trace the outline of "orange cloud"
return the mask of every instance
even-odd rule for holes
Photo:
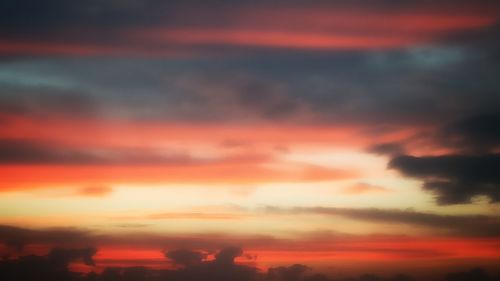
[[[341,190],[345,194],[350,194],[352,195],[361,194],[373,192],[390,192],[391,190],[387,188],[381,186],[373,185],[365,183],[357,183],[357,184],[346,187]]]
[[[302,182],[336,180],[354,177],[356,173],[306,165],[290,171],[263,167],[256,163],[226,164],[222,163],[210,165],[166,166],[102,166],[98,165],[92,166],[64,166],[18,165],[0,166],[0,175],[2,181],[0,189],[6,191],[12,190],[60,187],[79,185],[114,184],[197,184],[250,184],[272,182]]]
[[[233,220],[242,218],[243,216],[238,214],[222,213],[206,213],[193,212],[189,213],[164,213],[152,214],[146,217],[147,219],[160,220],[183,219],[206,220]]]
[[[96,197],[100,197],[108,195],[113,192],[113,188],[106,186],[98,185],[94,185],[96,186],[89,186],[79,189],[77,193],[78,195]]]
[[[273,31],[267,30],[255,30],[242,28],[234,30],[228,29],[150,29],[136,33],[138,38],[146,38],[154,42],[172,42],[177,44],[194,45],[224,45],[250,47],[282,48],[291,49],[315,49],[319,50],[344,49],[357,49],[390,48],[404,47],[424,40],[414,36],[376,36],[348,35],[314,32]]]
[[[65,120],[56,118],[41,120],[16,116],[9,116],[2,125],[0,132],[0,138],[11,139],[31,139],[43,141],[53,141],[70,146],[81,147],[126,147],[147,146],[153,147],[163,145],[170,142],[193,145],[202,143],[223,144],[229,140],[233,142],[243,142],[247,144],[258,143],[268,143],[285,146],[291,144],[312,144],[325,143],[338,146],[363,148],[374,143],[395,141],[407,138],[429,128],[423,125],[396,127],[391,131],[378,135],[370,134],[370,139],[366,137],[367,124],[337,124],[327,125],[275,124],[268,123],[242,124],[171,122],[138,122],[84,119]]]

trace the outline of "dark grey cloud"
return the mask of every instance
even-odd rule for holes
[[[462,57],[473,57],[484,50],[467,51],[453,51],[446,48],[428,47],[428,52],[406,51],[336,54],[297,54],[205,59],[187,59],[180,61],[156,60],[96,60],[70,59],[36,60],[0,65],[0,70],[12,77],[27,77],[41,81],[66,81],[72,91],[79,90],[97,105],[97,110],[86,115],[98,118],[120,118],[128,120],[146,120],[209,122],[245,122],[266,121],[284,123],[313,123],[318,124],[361,123],[374,128],[392,126],[398,128],[423,124],[435,124],[437,119],[443,124],[454,119],[476,113],[497,111],[500,98],[496,92],[499,86],[497,63],[490,61],[478,74]],[[51,112],[70,112],[43,102],[35,103],[38,99],[27,93],[20,92],[3,99],[3,104],[29,104],[25,110]],[[457,58],[422,66],[423,58],[432,56],[443,58],[449,52],[458,52]],[[85,103],[76,101],[72,108],[77,112],[85,110]],[[53,88],[62,86],[51,84]]]
[[[439,141],[441,141],[443,146],[454,147],[465,153],[486,153],[500,149],[500,113],[485,113],[485,114],[470,116],[447,125],[439,132]]]
[[[0,81],[10,81],[2,86],[11,88],[31,85],[30,92],[72,92],[88,98],[98,109],[87,116],[144,120],[153,120],[209,122],[249,122],[262,121],[317,124],[361,123],[372,128],[391,127],[398,128],[425,124],[443,125],[463,117],[500,111],[499,76],[498,34],[500,26],[466,31],[436,43],[393,50],[326,52],[316,52],[281,50],[277,52],[250,52],[229,56],[188,57],[179,59],[115,58],[61,58],[25,59],[0,63]],[[3,104],[18,107],[23,104],[26,111],[70,112],[50,100],[66,100],[62,98],[45,99],[43,94],[38,95],[18,90],[17,94],[1,98]],[[70,95],[67,108],[77,113],[90,109],[81,99]],[[409,1],[406,5],[386,3],[380,7],[418,5],[419,1]],[[239,5],[224,3],[220,2],[222,6]],[[432,7],[429,3],[420,5]]]
[[[321,0],[313,2],[278,0],[274,1],[256,0],[218,0],[208,3],[202,0],[171,0],[167,1],[155,0],[125,0],[121,1],[109,0],[76,0],[69,4],[63,0],[47,0],[42,3],[34,0],[6,0],[1,3],[0,23],[2,27],[29,28],[53,28],[62,25],[93,26],[106,27],[134,25],[151,25],[161,23],[199,23],[206,22],[208,17],[211,21],[220,22],[215,16],[217,9],[225,13],[229,9],[244,7],[280,8],[284,5],[290,7],[323,7],[340,8],[345,7],[350,8],[354,7],[392,12],[406,10],[442,11],[468,8],[483,11],[498,9],[498,3],[493,0],[481,0],[472,2],[462,0],[456,1],[446,0],[438,2],[426,0],[422,1],[412,0],[402,1],[378,0],[366,2],[358,0],[353,1],[337,0],[333,1]],[[199,18],[185,19],[190,9],[195,11],[204,10],[205,14],[199,14]]]
[[[91,118],[99,116],[99,110],[101,105],[93,96],[80,92],[76,90],[34,85],[28,87],[15,85],[15,82],[9,85],[0,81],[0,115],[27,116],[34,118],[61,117],[69,118],[84,117]],[[23,80],[23,77],[17,77],[16,80]],[[24,81],[30,81],[27,76]],[[35,82],[42,84],[42,81]]]
[[[67,149],[63,149],[59,147],[48,145],[34,141],[2,139],[4,140],[0,140],[0,163],[5,164],[55,164],[92,164],[105,163],[110,161],[105,157],[101,157],[97,154],[87,153],[89,152]]]
[[[470,203],[473,197],[477,195],[483,195],[488,196],[491,202],[500,202],[500,154],[487,154],[485,155],[450,155],[421,157],[417,157],[405,155],[394,157],[389,164],[390,168],[400,171],[403,175],[423,180],[424,182],[424,189],[432,191],[436,196],[439,204],[451,204]]]
[[[172,152],[165,154],[165,151],[156,151],[149,149],[122,149],[102,148],[90,149],[66,147],[57,143],[43,141],[16,139],[0,139],[0,164],[54,164],[77,165],[118,165],[122,164],[139,165],[202,165],[227,160],[224,157],[211,159],[206,159],[193,157],[185,153]],[[87,187],[80,190],[80,194],[93,195],[105,194],[108,191],[113,191],[106,187]]]
[[[432,192],[436,197],[438,203],[443,205],[471,203],[475,196],[487,196],[492,204],[500,201],[500,156],[498,152],[500,148],[500,115],[495,112],[486,111],[479,114],[470,115],[450,122],[446,122],[431,133],[421,134],[397,143],[380,144],[370,147],[369,152],[386,154],[391,157],[388,167],[398,171],[403,175],[423,181],[423,189]],[[412,152],[401,150],[400,146],[417,147],[421,144],[432,148],[448,150],[447,154],[425,156],[413,156],[405,153]]]
[[[387,155],[389,156],[400,155],[404,154],[405,151],[405,147],[403,143],[395,142],[389,142],[387,143],[382,143],[373,145],[368,148],[368,152],[369,152],[380,155]]]

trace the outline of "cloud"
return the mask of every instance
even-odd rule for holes
[[[487,196],[492,203],[500,202],[500,177],[498,172],[500,168],[500,156],[498,152],[500,148],[500,115],[491,113],[473,115],[450,122],[423,137],[423,141],[437,149],[446,151],[447,154],[414,156],[406,154],[400,154],[392,153],[388,167],[398,171],[405,176],[418,179],[423,181],[422,189],[430,191],[435,194],[438,203],[442,205],[471,203],[475,196]]]
[[[162,269],[139,266],[102,267],[95,271],[99,267],[94,267],[93,258],[98,249],[91,248],[54,248],[46,256],[38,255],[22,256],[14,259],[8,258],[0,261],[0,276],[9,280],[31,281],[36,280],[85,281],[99,280],[106,281],[131,281],[146,280],[155,281],[159,280],[172,281],[229,281],[233,280],[248,281],[338,281],[342,280],[359,281],[411,281],[416,280],[405,274],[399,274],[388,277],[365,273],[356,278],[346,279],[335,274],[331,276],[315,273],[311,275],[305,273],[311,269],[307,265],[295,264],[288,266],[271,267],[266,272],[260,271],[257,267],[232,263],[228,264],[221,264],[214,261],[202,261],[179,268]],[[446,274],[445,281],[494,280],[489,272],[481,268],[475,268],[468,271],[458,272],[453,272]],[[85,265],[93,267],[91,271],[82,271],[76,272],[72,266],[76,262],[81,262]],[[442,271],[438,274],[426,274],[424,279],[417,280],[428,280],[442,275]],[[418,268],[410,268],[411,271]],[[226,250],[222,248],[221,252]]]
[[[239,186],[267,182],[307,182],[330,181],[356,177],[359,172],[352,170],[340,170],[336,168],[296,162],[287,162],[279,157],[280,152],[266,150],[262,152],[254,151],[236,151],[228,152],[223,150],[211,152],[208,156],[195,152],[165,150],[160,147],[142,147],[124,148],[107,144],[82,146],[79,142],[75,145],[41,140],[21,139],[0,139],[0,174],[3,180],[0,188],[4,191],[67,187],[67,185],[85,187],[77,192],[84,196],[102,194],[108,190],[104,187],[124,183],[128,184],[139,183],[169,183],[235,184]],[[202,132],[193,130],[197,135]]]
[[[302,276],[306,271],[310,270],[310,268],[304,265],[300,264],[296,264],[286,267],[280,267],[270,268],[268,271],[268,277],[270,280],[291,281],[297,281],[302,280]]]
[[[77,195],[87,196],[92,197],[101,197],[106,196],[112,193],[113,192],[113,188],[108,186],[88,186],[82,188],[77,191]]]
[[[146,219],[157,220],[164,220],[179,219],[186,220],[184,219],[205,220],[236,220],[244,218],[244,216],[238,214],[224,213],[215,213],[207,212],[203,213],[199,212],[191,212],[187,213],[177,212],[171,212],[169,213],[159,213],[151,214],[145,217]]]
[[[32,254],[48,254],[50,248],[100,248],[99,254],[95,258],[96,266],[125,264],[132,265],[158,266],[158,258],[162,257],[161,253],[167,253],[167,257],[179,264],[197,263],[199,255],[186,252],[174,252],[179,249],[185,249],[203,254],[214,253],[214,249],[224,249],[215,253],[215,259],[209,257],[196,266],[204,267],[208,266],[207,270],[237,266],[241,264],[253,264],[260,260],[265,261],[272,259],[277,261],[288,260],[294,256],[297,262],[320,259],[332,261],[355,258],[365,262],[377,260],[382,261],[425,259],[433,260],[469,256],[473,255],[470,249],[474,249],[474,258],[498,259],[499,255],[496,249],[500,242],[496,237],[468,237],[462,238],[441,236],[423,237],[413,237],[401,235],[353,235],[338,233],[301,233],[292,238],[264,236],[239,235],[234,233],[162,234],[144,231],[112,233],[106,234],[81,230],[61,230],[41,229],[35,230],[5,226],[0,228],[0,243],[10,244],[10,248],[0,247],[0,255],[8,255],[15,257]],[[243,245],[249,251],[244,255],[239,247],[227,247],[227,245]],[[257,256],[248,263],[242,260]],[[18,250],[12,247],[22,245]],[[471,223],[470,227],[480,227]],[[169,264],[166,260],[165,265]]]
[[[451,234],[459,236],[476,236],[495,237],[500,234],[500,217],[496,216],[478,215],[445,215],[414,211],[412,210],[388,209],[366,208],[346,208],[324,207],[303,207],[287,208],[267,207],[263,209],[267,212],[290,214],[313,214],[329,216],[341,216],[356,220],[384,223],[390,223],[432,227],[433,229],[446,230]]]
[[[500,114],[496,113],[484,113],[477,115],[469,116],[455,122],[448,124],[442,128],[438,134],[439,140],[444,145],[456,148],[464,153],[484,153],[493,152],[500,149]]]
[[[85,265],[91,266],[95,266],[95,261],[94,263],[93,257],[97,252],[96,248],[71,249],[54,248],[49,252],[48,257],[48,261],[56,268],[62,268],[64,269],[68,267],[70,263],[78,260],[82,260]]]
[[[25,245],[33,243],[37,243],[49,245],[61,245],[65,246],[70,245],[80,245],[87,241],[92,240],[93,236],[90,232],[71,228],[58,228],[35,230],[5,225],[0,225],[0,241],[14,248],[19,251],[22,251]]]
[[[174,264],[179,265],[186,267],[201,264],[204,259],[206,258],[206,254],[205,254],[201,252],[184,249],[177,249],[179,250],[166,251],[165,256],[171,260]]]
[[[129,1],[119,4],[115,1],[80,1],[69,7],[61,0],[51,0],[42,5],[32,1],[4,4],[0,10],[0,30],[5,38],[1,45],[0,52],[9,55],[63,55],[126,56],[176,53],[188,50],[195,53],[219,53],[241,47],[255,51],[261,48],[329,50],[401,48],[443,37],[447,33],[480,28],[495,23],[499,4],[485,0],[472,4],[442,1],[439,5],[425,1],[408,1],[403,4],[390,4],[386,1],[375,1],[368,3],[360,1],[320,1],[304,3],[284,1],[226,1],[214,6],[202,1],[165,1],[150,0],[141,2]],[[36,7],[37,13],[27,11],[26,6]]]
[[[0,139],[0,163],[5,164],[57,164],[74,165],[78,164],[85,165],[95,165],[102,164],[106,165],[113,164],[136,164],[157,163],[168,164],[189,162],[191,159],[181,156],[167,157],[134,151],[129,151],[111,150],[103,151],[88,149],[82,149],[66,148],[60,145],[35,141],[32,140]]]
[[[382,143],[373,145],[368,148],[368,152],[374,153],[380,155],[386,155],[391,156],[404,154],[405,150],[404,144],[397,142],[390,142],[388,143]]]
[[[112,148],[75,148],[52,142],[34,140],[16,139],[0,139],[0,164],[54,164],[77,165],[181,165],[201,165],[212,164],[220,162],[263,161],[269,160],[272,157],[265,155],[235,155],[210,158],[198,158],[185,153],[167,152],[159,150],[138,148],[134,149]]]
[[[500,154],[488,154],[486,155],[451,155],[419,157],[404,155],[393,158],[389,164],[390,168],[400,171],[403,175],[423,180],[424,182],[424,189],[434,192],[439,203],[444,205],[451,204],[470,203],[473,197],[479,195],[484,195],[489,197],[492,202],[500,202],[500,175],[498,172],[500,169]]]
[[[0,90],[0,117],[7,116],[20,116],[36,118],[61,117],[83,117],[98,116],[101,109],[101,105],[96,97],[78,90],[67,88],[63,81],[56,81],[50,82],[50,79],[40,79],[25,72],[26,76],[19,74],[10,75],[5,73],[0,73],[0,85],[2,86]],[[61,85],[54,85],[59,83]]]
[[[234,264],[234,259],[238,257],[243,255],[243,251],[241,248],[237,247],[228,247],[223,249],[218,253],[216,254],[215,258],[215,262],[220,264],[229,265]]]
[[[257,280],[258,276],[258,268],[247,266],[234,263],[234,258],[235,258],[243,254],[242,248],[230,247],[221,249],[215,256],[215,260],[199,262],[199,260],[180,269],[174,273],[174,280],[189,280],[226,281],[235,280],[250,281]],[[186,254],[191,256],[194,253],[185,251],[181,253],[182,258],[186,258]]]
[[[384,192],[390,192],[391,190],[385,187],[363,183],[357,183],[357,184],[346,187],[342,189],[342,193],[351,195],[355,195],[368,193],[377,192],[375,193]]]
[[[445,280],[448,281],[465,281],[486,280],[492,280],[489,278],[491,278],[488,272],[487,273],[484,269],[478,268],[473,269],[469,270],[471,271],[457,272],[448,273]]]
[[[57,81],[65,82],[72,92],[78,92],[92,99],[97,106],[96,112],[89,115],[98,119],[149,121],[176,121],[206,123],[222,123],[251,124],[266,122],[291,124],[336,125],[355,124],[375,129],[379,127],[392,127],[397,130],[440,125],[451,119],[487,111],[496,112],[500,101],[496,91],[499,86],[497,68],[498,62],[492,42],[470,36],[467,40],[393,50],[324,53],[320,52],[293,52],[281,50],[276,54],[256,54],[231,57],[184,58],[182,69],[163,60],[140,58],[68,60],[54,58],[42,60],[23,60],[0,65],[0,75],[11,84],[26,83],[33,80],[31,91],[47,91],[33,82],[45,83]],[[9,95],[7,102],[14,103],[22,99],[38,101],[22,91],[15,95]],[[470,71],[479,63],[482,67],[480,72]],[[45,110],[54,113],[71,111]],[[452,106],[447,102],[450,98],[454,101]],[[474,32],[486,33],[482,29]],[[50,84],[51,91],[56,85]]]

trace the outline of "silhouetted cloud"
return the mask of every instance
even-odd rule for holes
[[[307,274],[311,269],[307,266],[300,264],[294,264],[289,266],[271,267],[264,273],[255,267],[230,263],[218,263],[214,261],[201,261],[176,269],[154,269],[140,266],[122,267],[106,267],[99,273],[92,271],[85,273],[71,271],[69,263],[80,262],[90,266],[94,266],[92,259],[97,250],[90,248],[77,249],[73,248],[58,249],[52,249],[48,255],[42,256],[23,256],[13,259],[5,259],[0,261],[0,279],[5,280],[28,281],[130,281],[230,281],[236,280],[241,281],[414,281],[415,279],[405,274],[398,274],[391,277],[386,277],[365,273],[356,278],[339,278],[334,275],[330,277],[319,273]],[[497,281],[488,272],[480,268],[476,268],[469,271],[449,273],[445,277],[444,281]],[[442,280],[435,277],[430,280]],[[225,252],[224,248],[219,252]]]
[[[229,281],[233,280],[252,281],[258,280],[258,268],[243,265],[235,264],[233,259],[243,254],[243,250],[241,248],[233,247],[228,247],[220,250],[216,255],[214,260],[201,262],[198,260],[194,263],[186,264],[183,268],[171,273],[171,280],[186,281],[190,280],[197,281],[195,280],[218,281]],[[186,254],[192,257],[188,258],[190,259],[194,258],[191,255],[195,252],[184,251],[180,252],[175,255],[181,254],[178,258],[182,255],[183,262],[185,262]]]
[[[11,226],[5,225],[0,225],[0,242],[2,242],[17,249],[18,251],[22,251],[24,246],[28,244],[32,244],[61,245],[80,245],[83,243],[90,242],[94,236],[87,231],[69,228],[58,228],[35,230]]]
[[[52,280],[65,281],[88,280],[84,278],[82,274],[70,270],[69,265],[76,262],[80,262],[88,266],[94,266],[93,256],[97,253],[97,249],[93,248],[54,248],[45,256],[38,256],[34,255],[26,256],[21,256],[17,258],[0,261],[0,279],[5,280],[34,281],[47,281]]]
[[[203,252],[189,250],[185,249],[180,249],[176,250],[166,251],[165,256],[171,260],[175,264],[185,266],[185,267],[199,264],[206,258],[206,254],[202,253]]]
[[[234,264],[234,259],[238,257],[243,255],[243,251],[241,248],[237,247],[227,247],[218,252],[215,257],[215,262],[222,264],[229,265]]]
[[[500,172],[500,154],[487,154],[485,155],[451,155],[419,157],[404,155],[393,158],[389,164],[390,168],[400,171],[403,175],[423,180],[424,182],[424,189],[434,192],[436,195],[438,203],[443,205],[450,204],[470,203],[473,197],[477,195],[483,195],[488,196],[491,202],[500,202]]]
[[[442,129],[439,135],[444,145],[446,145],[457,148],[465,153],[486,153],[493,152],[500,147],[500,114],[496,113],[484,114],[471,116],[457,121],[447,125]]]
[[[488,197],[492,203],[500,202],[500,155],[497,151],[500,147],[500,114],[483,114],[475,115],[452,122],[438,129],[433,135],[438,138],[431,138],[435,146],[444,148],[452,151],[445,154],[434,156],[415,156],[400,154],[395,154],[388,165],[389,168],[400,171],[403,175],[422,180],[424,189],[433,192],[436,196],[437,202],[441,205],[470,203],[474,196],[483,195]]]
[[[296,264],[286,267],[277,267],[273,268],[273,267],[268,270],[268,280],[285,281],[298,281],[302,280],[303,275],[306,271],[310,270],[310,268],[304,265],[300,264]]]
[[[49,252],[48,257],[48,261],[56,268],[67,268],[71,262],[78,261],[82,261],[86,265],[90,266],[94,266],[95,264],[93,257],[97,252],[96,248],[72,249],[54,248]]]
[[[449,273],[446,277],[446,281],[480,281],[478,280],[490,281],[492,280],[489,274],[484,269],[478,268],[476,268],[469,271]]]

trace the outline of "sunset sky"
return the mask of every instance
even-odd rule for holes
[[[222,247],[237,246],[245,251],[236,261],[264,270],[270,267],[300,263],[329,275],[348,276],[357,272],[431,274],[456,268],[482,267],[493,270],[500,260],[500,2],[493,0],[314,1],[276,0],[171,0],[48,0],[44,1],[4,0],[0,2],[0,255],[44,254],[52,247],[97,247],[96,267],[144,265],[150,267],[172,267],[163,251],[188,248],[212,255]]]

